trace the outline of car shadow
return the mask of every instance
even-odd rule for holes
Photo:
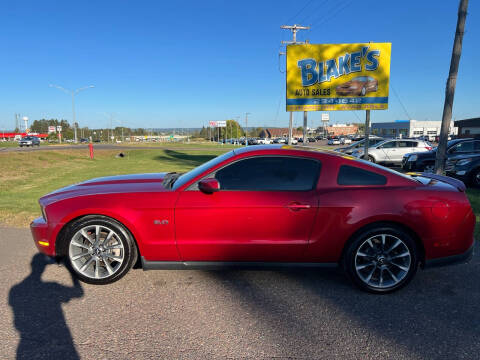
[[[81,285],[77,279],[72,276],[73,286],[65,286],[55,282],[48,282],[42,281],[41,277],[47,266],[52,263],[46,256],[39,253],[32,257],[31,264],[31,273],[23,280],[11,288],[9,292],[9,304],[12,309],[14,317],[14,324],[21,337],[17,349],[17,359],[29,359],[36,358],[55,359],[59,358],[70,359],[81,359],[76,351],[70,331],[65,319],[61,305],[73,299],[82,297],[84,293]]]
[[[470,264],[421,271],[407,287],[394,293],[385,295],[375,295],[362,292],[352,286],[340,270],[328,269],[308,269],[271,272],[268,276],[253,272],[234,270],[223,272],[206,272],[213,278],[221,283],[255,319],[271,329],[261,334],[266,336],[270,333],[271,341],[283,346],[285,354],[290,354],[295,344],[309,342],[311,350],[336,346],[354,348],[354,344],[343,344],[345,333],[352,333],[372,351],[385,351],[385,344],[393,344],[390,355],[395,354],[395,348],[401,349],[416,358],[438,359],[476,358],[480,349],[478,341],[480,334],[480,283],[478,279],[480,267],[480,258],[477,254]]]
[[[194,167],[198,166],[216,157],[218,155],[198,154],[194,154],[181,152],[173,150],[168,150],[164,150],[165,155],[160,155],[155,157],[154,159],[160,161],[165,162],[169,162],[178,166],[185,167],[185,166]]]

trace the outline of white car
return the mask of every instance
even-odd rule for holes
[[[427,141],[412,139],[392,139],[390,140],[386,140],[375,145],[369,148],[367,161],[368,160],[375,163],[384,163],[401,164],[404,155],[411,152],[424,152],[432,150],[432,146]],[[354,151],[351,155],[359,158],[364,158],[364,149],[361,148]]]
[[[292,138],[291,140],[291,144],[293,145],[297,145],[298,144],[298,140],[296,138]]]
[[[330,145],[339,145],[341,144],[340,139],[336,138],[331,138],[330,141],[329,139],[327,144]]]
[[[343,144],[351,144],[352,142],[352,140],[350,138],[344,137],[340,139],[340,143]]]
[[[261,138],[257,140],[257,143],[260,144],[271,144],[271,140],[267,138]]]

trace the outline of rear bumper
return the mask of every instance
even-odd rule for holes
[[[446,257],[438,258],[434,259],[426,260],[424,266],[425,269],[434,267],[438,267],[450,265],[467,263],[473,258],[474,251],[475,241],[471,246],[466,252],[459,254]]]
[[[39,217],[32,221],[30,225],[30,229],[33,237],[34,242],[37,248],[40,252],[49,256],[55,256],[55,243],[51,242],[48,235],[49,233],[49,229],[47,224],[43,217]]]

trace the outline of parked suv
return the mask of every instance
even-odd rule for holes
[[[393,139],[389,140],[386,140],[375,145],[369,148],[367,160],[377,163],[382,163],[401,164],[404,155],[413,152],[426,152],[433,149],[432,148],[431,144],[425,141],[412,139]],[[364,158],[364,150],[361,148],[354,151],[352,155],[359,158]]]
[[[362,140],[355,142],[348,146],[335,149],[334,151],[344,153],[349,155],[353,153],[355,150],[360,149],[364,147],[365,139],[362,139]],[[385,140],[384,138],[373,136],[372,135],[369,139],[369,147],[370,147],[379,143]]]
[[[40,146],[40,140],[38,137],[32,136],[27,136],[19,140],[19,145],[20,147],[27,146]]]
[[[436,147],[432,151],[417,153],[411,153],[405,154],[402,163],[403,170],[406,171],[433,172],[434,170],[436,155]],[[464,138],[462,139],[457,139],[448,141],[447,146],[447,160],[454,156],[461,155],[480,154],[480,140],[475,140],[472,138]]]

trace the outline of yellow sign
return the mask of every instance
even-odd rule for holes
[[[360,43],[356,44],[287,45],[286,106],[286,111],[324,111],[347,110],[382,110],[388,108],[391,43]]]

